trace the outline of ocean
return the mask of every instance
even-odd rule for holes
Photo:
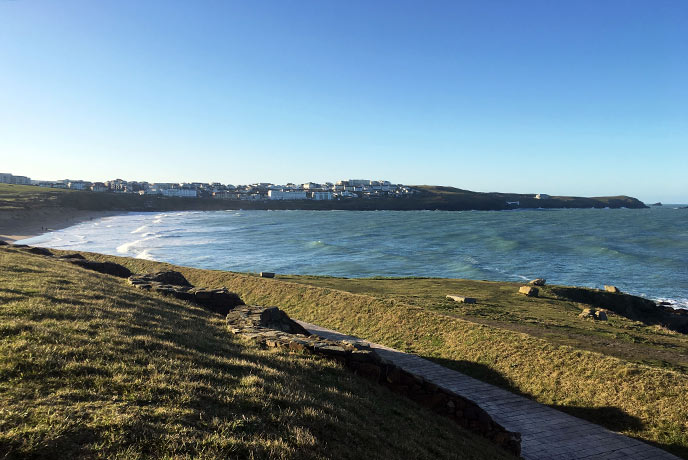
[[[539,277],[546,278],[548,283],[602,288],[606,284],[615,285],[625,292],[669,302],[676,307],[688,308],[688,210],[666,205],[643,210],[605,209],[479,211],[446,212],[442,211],[236,211],[132,213],[90,221],[23,241],[21,243],[63,249],[80,250],[148,259],[201,268],[248,272],[270,271],[285,274],[325,275],[343,277],[441,277],[504,281],[524,281]]]

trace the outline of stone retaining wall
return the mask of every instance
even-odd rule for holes
[[[395,392],[401,394],[434,411],[453,420],[462,427],[486,437],[499,446],[517,455],[520,455],[520,434],[508,431],[496,422],[475,403],[457,394],[444,389],[381,358],[373,349],[354,341],[333,341],[310,334],[276,307],[267,308],[263,307],[242,305],[234,308],[227,316],[228,327],[231,332],[251,340],[264,347],[293,352],[311,353],[339,362],[351,369],[356,374],[375,382],[386,386]]]

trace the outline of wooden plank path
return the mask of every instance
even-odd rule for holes
[[[522,457],[526,459],[584,459],[588,460],[617,459],[636,459],[641,460],[678,459],[678,457],[639,441],[608,430],[600,426],[572,416],[495,386],[480,381],[417,356],[304,322],[296,321],[311,333],[332,340],[353,340],[370,346],[382,357],[409,372],[419,375],[437,385],[452,391],[473,401],[483,409],[498,423],[508,430],[521,433],[522,439]]]

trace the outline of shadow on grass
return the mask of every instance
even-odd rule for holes
[[[555,405],[546,405],[551,408],[598,425],[615,432],[632,431],[639,432],[646,428],[645,423],[639,418],[632,415],[617,407],[608,406],[600,407],[586,407]],[[531,396],[521,391],[499,372],[484,364],[462,360],[454,360],[432,357],[422,357],[448,368],[457,371],[481,381],[488,383],[532,400]],[[628,436],[684,458],[688,458],[688,447],[676,442],[655,442],[636,436]]]
[[[645,426],[641,419],[631,415],[616,407],[609,406],[601,407],[587,407],[550,405],[548,406],[582,419],[593,421],[613,431],[638,430],[643,430]]]
[[[450,369],[455,370],[476,379],[499,387],[519,395],[527,396],[511,383],[511,381],[490,367],[484,364],[463,360],[454,360],[442,358],[422,356],[427,359]]]

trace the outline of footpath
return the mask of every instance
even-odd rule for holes
[[[492,419],[508,430],[521,433],[521,456],[525,459],[571,460],[576,459],[594,460],[634,459],[643,460],[675,459],[679,458],[662,450],[639,441],[608,430],[602,427],[559,411],[492,385],[480,381],[417,356],[304,322],[296,321],[309,332],[329,340],[345,340],[357,342],[373,349],[383,358],[408,372],[418,375],[440,387],[451,391],[471,400],[490,415]]]

